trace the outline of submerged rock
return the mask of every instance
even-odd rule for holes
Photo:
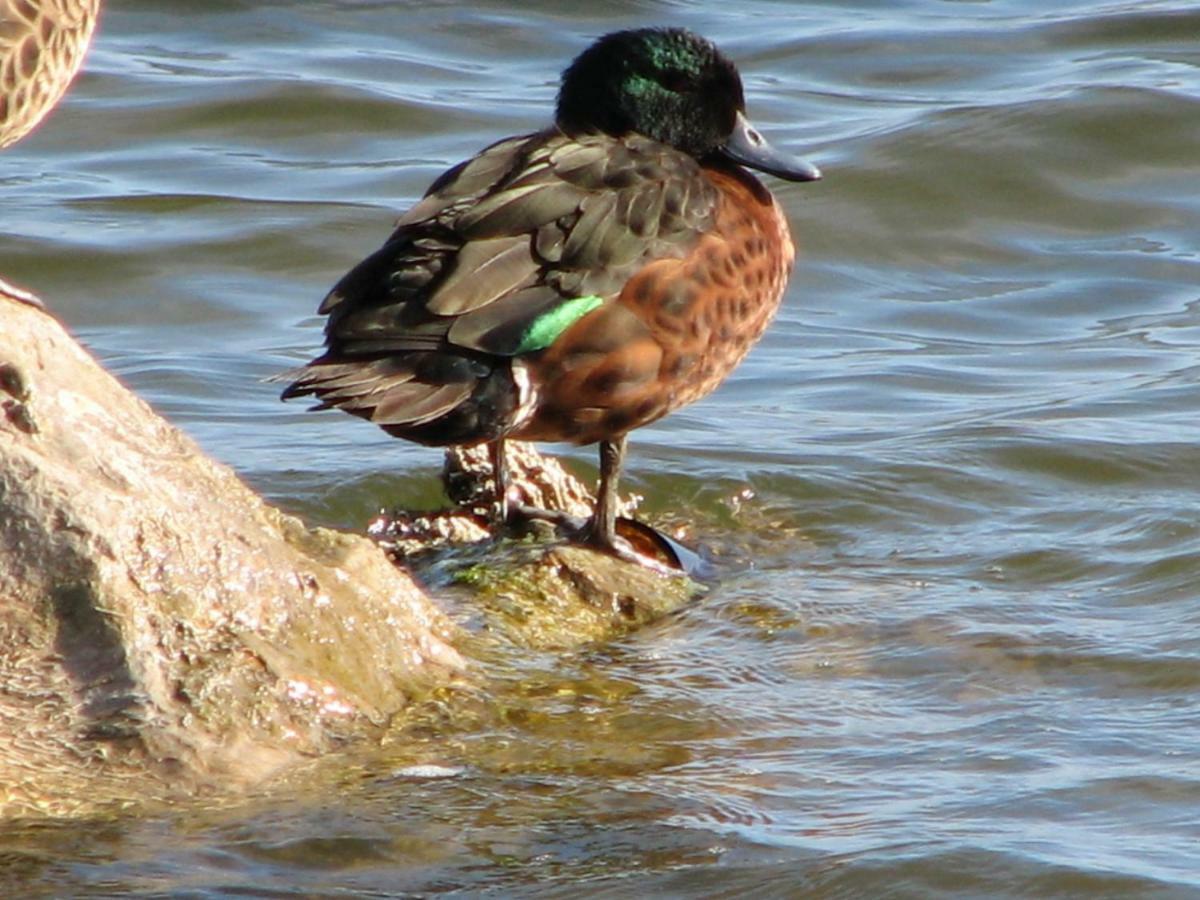
[[[447,495],[457,502],[452,508],[424,515],[399,511],[378,516],[369,532],[402,564],[429,582],[468,588],[474,615],[487,627],[518,646],[542,649],[566,648],[608,639],[674,611],[702,588],[688,576],[677,555],[687,552],[664,535],[629,518],[641,499],[634,495],[619,501],[618,531],[647,562],[641,566],[571,542],[570,532],[587,518],[595,503],[593,494],[556,459],[540,454],[531,443],[507,442],[510,503],[565,514],[565,520],[557,524],[535,520],[499,533],[493,521],[494,487],[486,447],[449,449],[443,474]]]
[[[498,539],[493,512],[495,497],[490,460],[486,444],[473,447],[448,449],[442,474],[445,492],[452,502],[452,507],[434,512],[413,513],[399,509],[382,513],[369,525],[368,532],[401,563],[414,556],[419,569],[420,557],[433,551]],[[582,521],[592,512],[594,495],[556,459],[543,455],[530,443],[510,441],[506,443],[510,502],[532,508],[555,511]],[[618,501],[618,516],[631,515],[640,500],[636,495]],[[547,537],[555,531],[548,525],[542,531]]]
[[[660,618],[684,605],[701,587],[683,575],[668,575],[582,546],[552,546],[512,546],[500,557],[456,572],[458,583],[468,586],[487,626],[518,645],[542,650],[563,649],[604,641]]]

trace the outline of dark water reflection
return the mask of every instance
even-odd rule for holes
[[[562,65],[593,35],[614,28],[677,21],[715,38],[741,63],[754,120],[779,144],[814,158],[829,174],[820,185],[777,185],[805,254],[778,321],[734,379],[711,398],[635,435],[630,479],[652,514],[688,518],[724,559],[721,585],[685,613],[608,647],[548,655],[483,644],[488,691],[429,701],[384,749],[364,751],[237,807],[78,827],[39,827],[0,838],[0,882],[19,894],[225,896],[499,893],[735,896],[1200,895],[1200,711],[1200,431],[1196,416],[1200,337],[1197,168],[1200,152],[1200,12],[1183,2],[781,3],[470,4],[332,2],[111,3],[85,77],[46,128],[0,158],[0,270],[37,290],[141,394],[280,503],[318,521],[356,528],[382,504],[433,503],[438,454],[399,444],[356,422],[282,406],[259,379],[308,354],[320,340],[313,308],[330,282],[384,238],[392,218],[443,169],[493,139],[546,121]]]

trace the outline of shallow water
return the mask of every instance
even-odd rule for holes
[[[282,405],[261,378],[308,356],[321,340],[314,310],[327,286],[386,237],[391,220],[442,170],[494,139],[545,123],[561,67],[599,32],[674,22],[711,36],[740,63],[753,119],[776,143],[816,160],[828,177],[817,185],[774,184],[804,253],[777,323],[718,394],[634,435],[628,482],[652,514],[686,518],[721,557],[720,584],[681,614],[607,646],[564,654],[499,652],[487,660],[493,693],[420,710],[412,731],[231,810],[194,809],[107,824],[29,828],[0,838],[0,884],[26,895],[394,895],[435,892],[636,895],[783,896],[1200,896],[1200,430],[1196,413],[1200,376],[1200,13],[1188,2],[1026,2],[690,3],[507,3],[111,2],[83,78],[41,131],[0,155],[0,272],[37,290],[114,372],[275,501],[316,521],[358,529],[380,506],[434,502],[439,453],[399,443],[348,417]]]

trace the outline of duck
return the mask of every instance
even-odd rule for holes
[[[0,148],[14,143],[33,129],[60,100],[79,68],[92,38],[99,12],[100,0],[0,0]]]
[[[681,27],[620,30],[598,38],[563,72],[552,126],[500,140],[440,175],[416,204],[399,218],[390,237],[336,283],[317,309],[326,318],[324,351],[305,366],[284,374],[283,398],[312,397],[318,409],[339,409],[373,423],[391,435],[431,447],[488,445],[500,523],[510,520],[504,442],[514,440],[599,445],[599,483],[593,513],[575,535],[582,543],[625,557],[631,550],[616,531],[617,494],[629,433],[707,395],[723,382],[767,329],[781,302],[796,252],[782,207],[751,170],[799,183],[821,179],[817,166],[774,148],[748,120],[739,70],[711,41]]]
[[[0,0],[0,150],[15,143],[35,128],[61,99],[82,63],[93,35],[100,7],[100,0],[45,0],[39,3],[26,0]],[[0,277],[0,298],[19,302],[44,310],[45,306],[35,294]]]

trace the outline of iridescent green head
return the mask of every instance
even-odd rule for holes
[[[747,121],[742,83],[736,67],[709,41],[681,28],[660,28],[616,32],[601,37],[565,70],[558,100],[557,125],[569,135],[600,131],[618,137],[634,132],[658,140],[702,160],[715,154],[793,180],[815,180],[821,174],[810,164],[775,151]]]

